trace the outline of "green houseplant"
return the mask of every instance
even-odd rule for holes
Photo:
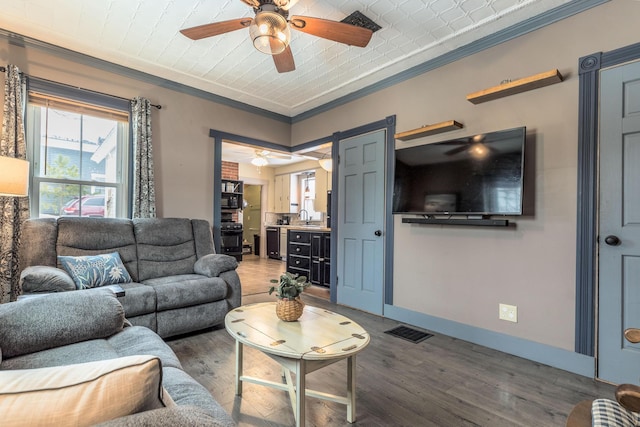
[[[299,295],[310,285],[305,276],[301,276],[290,272],[281,273],[280,279],[272,279],[270,283],[277,283],[277,285],[271,286],[268,292],[270,295],[275,292],[278,299],[276,305],[276,313],[281,320],[288,321],[296,321],[302,314],[304,304]]]

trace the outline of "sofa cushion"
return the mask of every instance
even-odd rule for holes
[[[133,220],[135,236],[137,244],[139,276],[137,281],[144,282],[149,279],[167,276],[193,273],[193,266],[197,258],[191,220],[182,218],[165,218],[163,219],[139,219]]]
[[[179,406],[191,405],[199,408],[217,420],[220,425],[227,426],[234,426],[235,424],[232,419],[206,388],[197,382],[185,372],[174,368],[163,368],[164,376],[164,386],[172,398],[175,403]]]
[[[72,290],[76,290],[76,285],[71,277],[64,270],[48,266],[31,266],[24,269],[20,275],[20,286],[23,292],[29,293],[46,292],[59,292]]]
[[[31,426],[42,425],[69,426],[93,425],[97,423],[140,412],[164,407],[162,383],[162,368],[158,358],[146,354],[102,361],[48,368],[8,371],[0,371],[0,409],[3,424]]]
[[[97,255],[112,252],[118,252],[133,281],[138,281],[137,247],[131,220],[111,218],[91,218],[73,217],[69,218],[61,217],[58,221],[58,233],[55,253],[59,256],[74,256]]]
[[[145,314],[155,313],[156,309],[156,294],[154,288],[135,282],[120,285],[125,292],[125,297],[119,297],[118,300],[124,308],[126,317],[129,318]]]
[[[202,408],[186,405],[188,406],[176,406],[158,409],[135,414],[98,424],[94,427],[139,427],[143,426],[164,427],[188,426],[227,427],[231,427],[237,424],[228,421],[228,416],[223,419],[215,418],[202,411]]]
[[[152,354],[160,358],[163,367],[174,367],[182,370],[182,367],[179,360],[171,348],[155,333],[147,328],[138,326],[126,327],[122,332],[111,337],[106,340],[109,345],[114,349],[119,357],[141,354]]]
[[[74,291],[55,293],[21,300],[0,305],[0,344],[5,358],[11,357],[92,339],[108,337],[122,330],[124,323],[124,310],[113,293],[107,290],[96,290],[94,291]]]
[[[157,311],[161,311],[185,307],[212,302],[224,299],[227,293],[227,287],[225,282],[219,278],[212,278],[196,274],[184,274],[182,275],[162,277],[146,280],[144,284],[155,288],[157,299]]]
[[[85,289],[117,284],[128,283],[132,281],[130,276],[123,264],[118,252],[97,255],[72,257],[74,256],[59,256],[58,259],[60,263],[69,274],[76,285],[76,289]]]

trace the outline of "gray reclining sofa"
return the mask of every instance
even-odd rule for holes
[[[147,327],[164,338],[211,327],[222,323],[227,312],[241,304],[240,280],[236,271],[237,261],[232,257],[214,253],[210,224],[204,220],[177,218],[151,219],[61,218],[29,219],[24,226],[20,250],[21,285],[24,293],[69,291],[78,288],[60,267],[58,256],[84,256],[117,252],[132,279],[130,283],[120,284],[126,295],[119,298],[128,321],[134,325]]]

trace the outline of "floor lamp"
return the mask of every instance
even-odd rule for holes
[[[0,156],[0,196],[6,196],[23,197],[28,195],[29,171],[29,162],[25,160],[10,157]]]

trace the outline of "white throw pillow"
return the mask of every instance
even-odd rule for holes
[[[14,426],[87,426],[144,411],[172,405],[171,397],[163,397],[161,362],[156,356],[140,355],[100,361],[55,367],[21,370],[0,371],[0,424],[5,427]]]

